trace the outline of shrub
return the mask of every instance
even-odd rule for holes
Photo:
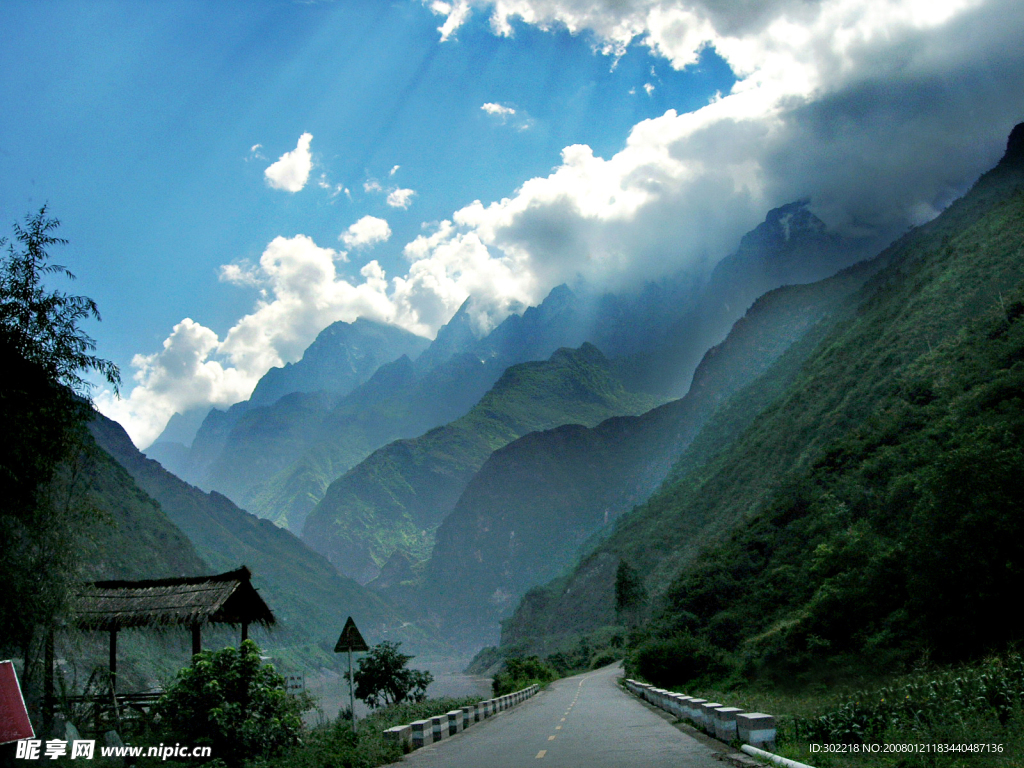
[[[605,649],[596,653],[593,657],[590,664],[590,669],[597,669],[613,663],[621,657],[611,650]]]
[[[670,638],[649,640],[640,645],[628,660],[627,673],[644,679],[655,685],[668,688],[701,682],[717,681],[730,675],[734,667],[728,656],[721,650],[700,639],[688,634],[682,634]]]
[[[289,697],[285,691],[284,680],[271,665],[261,663],[259,646],[247,639],[240,648],[228,647],[216,652],[205,651],[195,656],[190,667],[183,668],[155,707],[163,740],[199,746],[212,746],[212,757],[232,766],[240,765],[245,760],[259,757],[267,758],[296,743],[302,726],[301,713],[308,705],[305,701]]]
[[[519,690],[533,684],[544,685],[559,677],[556,670],[542,661],[536,655],[524,658],[507,658],[503,670],[495,675],[492,684],[493,691],[495,696],[501,696]]]

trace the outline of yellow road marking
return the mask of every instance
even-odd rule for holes
[[[556,730],[559,730],[563,728],[561,727],[563,726],[559,725],[557,727],[556,725]]]
[[[546,754],[546,750],[540,750],[536,756],[536,760],[537,759],[543,758]]]
[[[564,716],[562,719],[561,717],[561,722],[565,722],[566,718]]]
[[[548,737],[549,742],[550,741],[554,740],[556,736],[554,735],[552,735]]]

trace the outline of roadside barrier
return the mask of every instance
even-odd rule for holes
[[[683,720],[688,720],[697,728],[722,741],[730,742],[736,739],[753,747],[773,747],[776,739],[775,718],[769,714],[745,712],[741,709],[668,691],[627,678],[624,685],[631,693]]]
[[[481,721],[530,698],[539,691],[539,685],[532,685],[517,692],[493,699],[483,700],[473,705],[465,706],[458,710],[452,710],[445,714],[403,725],[395,726],[384,731],[385,738],[402,746],[405,753],[442,740],[458,733]]]

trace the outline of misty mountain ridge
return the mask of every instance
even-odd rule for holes
[[[765,223],[747,237],[730,262],[742,285],[738,289],[715,272],[705,284],[694,274],[681,274],[650,283],[625,296],[594,292],[588,287],[557,286],[540,305],[509,316],[485,337],[477,339],[471,318],[473,299],[469,298],[412,365],[412,377],[389,374],[336,400],[318,393],[292,394],[260,407],[252,399],[224,411],[210,411],[191,448],[181,474],[201,487],[218,490],[259,515],[301,531],[304,520],[331,482],[378,448],[394,439],[407,439],[460,417],[476,403],[509,365],[530,360],[544,360],[561,347],[575,348],[588,341],[619,356],[630,355],[620,366],[631,387],[662,396],[684,394],[703,351],[723,338],[730,325],[763,290],[833,271],[854,259],[865,244],[824,233],[822,224],[800,202],[772,211]],[[348,352],[329,353],[336,336],[325,332],[315,345],[314,360],[348,359]],[[284,368],[268,374],[275,382],[256,386],[261,392],[279,392]],[[373,424],[365,413],[368,400],[373,402]],[[365,387],[375,390],[368,399]]]
[[[1001,648],[1021,637],[1002,612],[1022,583],[1021,485],[1021,363],[1024,347],[1024,262],[1020,236],[1024,220],[1024,124],[1013,129],[1004,159],[936,219],[907,233],[878,257],[883,266],[861,288],[836,302],[829,322],[812,330],[762,375],[720,407],[677,460],[667,480],[649,500],[626,515],[563,576],[529,591],[502,629],[502,644],[519,652],[546,652],[582,635],[618,625],[614,589],[616,569],[623,559],[641,574],[653,599],[652,643],[693,634],[721,658],[733,659],[745,676],[782,680],[905,670],[923,660],[958,661]]]
[[[573,563],[586,543],[612,526],[620,515],[645,501],[665,479],[676,460],[721,405],[768,370],[784,354],[799,359],[795,346],[807,351],[806,336],[819,338],[835,305],[862,286],[886,262],[878,259],[856,265],[820,283],[779,288],[759,298],[722,343],[706,352],[686,396],[638,416],[616,416],[592,428],[576,424],[529,434],[492,453],[468,484],[454,508],[437,529],[437,541],[426,568],[424,592],[445,596],[438,611],[446,627],[488,643],[496,642],[499,625],[529,588],[552,579]]]
[[[414,359],[431,344],[430,340],[413,334],[394,325],[388,325],[359,317],[352,323],[338,321],[321,331],[297,363],[286,363],[283,367],[270,369],[258,382],[249,399],[249,403],[254,406],[271,405],[282,397],[297,392],[311,393],[324,392],[341,397],[365,382],[383,365],[405,356]]]
[[[429,554],[433,541],[432,532],[451,510],[467,482],[491,453],[524,433],[566,423],[596,424],[612,414],[645,412],[657,401],[651,396],[628,391],[617,378],[610,362],[594,345],[584,344],[577,350],[559,349],[546,361],[521,363],[507,368],[498,381],[466,415],[411,440],[399,440],[381,448],[330,485],[321,501],[306,519],[302,539],[329,558],[340,571],[364,583],[376,578],[394,551],[401,550],[421,560]]]
[[[179,479],[137,450],[126,433],[117,423],[97,414],[89,429],[98,446],[127,472],[126,480],[154,503],[162,517],[202,558],[203,566],[189,565],[190,572],[220,572],[246,565],[253,571],[253,581],[282,624],[270,635],[269,647],[307,643],[326,643],[334,640],[347,615],[360,615],[360,628],[372,639],[397,639],[422,647],[437,647],[433,632],[421,630],[403,619],[382,596],[339,575],[329,563],[290,532],[241,510],[220,493],[207,493]],[[131,575],[138,578],[157,573],[151,569],[136,569]],[[122,536],[138,527],[138,523],[121,524]],[[125,541],[112,548],[112,552],[126,548]]]

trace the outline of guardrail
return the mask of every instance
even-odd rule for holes
[[[408,752],[450,737],[475,724],[530,698],[539,691],[539,685],[531,685],[525,689],[493,699],[483,700],[472,705],[427,719],[419,720],[407,725],[399,725],[384,731],[385,738],[401,745],[404,751]]]
[[[775,719],[772,715],[756,712],[750,713],[738,708],[672,692],[630,679],[625,679],[625,686],[631,693],[683,720],[688,720],[697,728],[722,741],[729,742],[737,740],[754,747],[773,748],[776,737]]]

